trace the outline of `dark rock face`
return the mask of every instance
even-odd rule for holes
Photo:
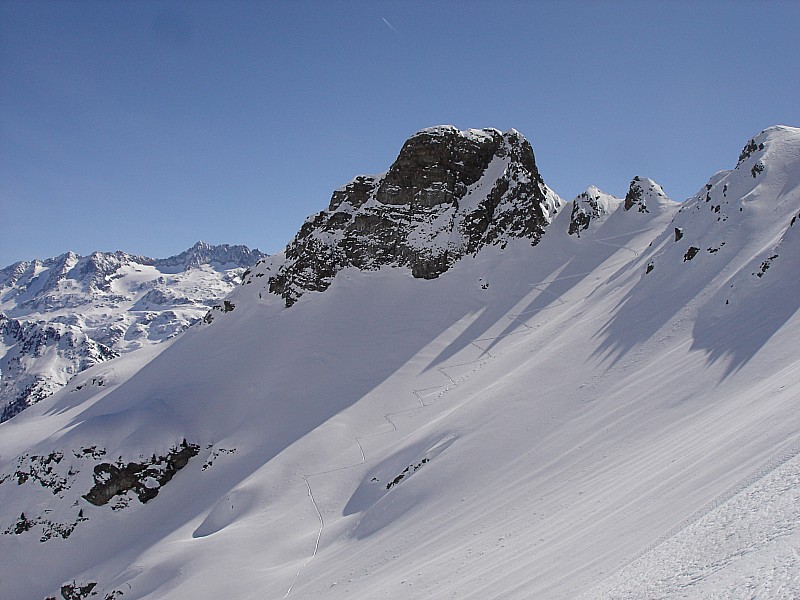
[[[526,238],[537,244],[561,202],[545,185],[538,171],[530,144],[516,130],[503,133],[492,129],[460,131],[447,126],[427,129],[412,136],[404,145],[396,161],[383,176],[360,176],[333,193],[328,209],[309,218],[286,249],[285,260],[269,278],[269,292],[280,295],[289,307],[306,291],[325,291],[338,271],[349,266],[369,271],[385,265],[410,267],[413,277],[431,279],[446,271],[457,259],[492,244],[505,245],[511,238]]]
[[[624,209],[627,211],[631,209],[635,206],[638,208],[639,212],[649,212],[645,203],[642,197],[643,188],[642,187],[640,178],[637,175],[631,182],[624,201]]]
[[[756,143],[755,139],[751,139],[745,146],[740,154],[736,167],[738,168],[742,163],[756,152],[760,150],[764,150],[764,143]]]
[[[115,496],[124,494],[132,490],[141,502],[145,503],[158,495],[160,488],[170,481],[175,474],[187,464],[190,458],[198,454],[199,446],[187,443],[184,439],[179,448],[174,448],[165,456],[155,456],[149,461],[124,464],[101,463],[94,467],[94,487],[82,497],[95,506],[105,505]]]
[[[224,300],[222,305],[214,305],[207,313],[203,318],[203,321],[207,324],[213,323],[214,318],[214,311],[216,311],[224,314],[225,313],[232,312],[235,308],[235,304],[228,300]]]
[[[629,189],[624,200],[624,208],[627,212],[635,207],[640,213],[648,213],[659,204],[668,203],[672,203],[659,184],[650,179],[636,176],[631,182]]]
[[[416,206],[431,208],[441,204],[451,204],[464,196],[468,187],[479,179],[493,157],[504,144],[500,132],[491,132],[486,136],[463,137],[455,128],[440,127],[422,131],[413,136],[404,145],[397,159],[381,182],[376,198],[381,204]]]
[[[684,262],[692,260],[697,254],[698,253],[700,249],[698,247],[692,246],[686,251],[686,252],[684,256]]]
[[[576,235],[580,238],[580,231],[588,229],[592,217],[592,213],[581,209],[578,203],[574,203],[570,218],[569,235]]]
[[[83,600],[91,595],[93,590],[97,584],[96,582],[90,582],[82,586],[74,582],[62,586],[60,591],[62,596],[65,600]]]
[[[608,214],[619,206],[619,200],[605,193],[593,186],[574,198],[570,219],[568,234],[580,237],[580,232],[589,228],[591,222],[600,218],[604,215]]]

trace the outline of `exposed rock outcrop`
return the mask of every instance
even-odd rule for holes
[[[184,467],[192,457],[199,453],[199,445],[189,444],[184,440],[179,447],[173,448],[164,456],[153,456],[150,460],[141,462],[132,462],[125,464],[100,463],[94,467],[94,487],[82,497],[92,504],[99,506],[105,505],[115,496],[124,494],[133,490],[140,502],[145,503],[157,496],[161,487],[170,481],[176,473]]]
[[[440,126],[419,131],[404,144],[396,161],[384,175],[360,176],[333,193],[328,209],[309,218],[285,251],[285,260],[270,273],[269,292],[281,296],[289,307],[306,291],[324,291],[338,271],[347,267],[369,270],[388,265],[408,267],[414,277],[430,279],[440,276],[458,259],[493,244],[505,245],[511,238],[526,238],[536,245],[561,204],[561,199],[545,185],[537,168],[531,146],[524,137],[514,130],[503,133],[493,129],[459,131],[453,126]]]
[[[624,209],[627,211],[635,208],[639,212],[650,212],[654,205],[667,203],[673,205],[673,201],[669,199],[659,184],[651,179],[637,176],[632,180],[628,191],[624,200]]]
[[[595,186],[590,186],[587,190],[579,195],[574,199],[572,211],[570,216],[569,235],[575,235],[580,238],[580,232],[589,228],[592,221],[599,220],[613,212],[620,205],[621,200],[603,192]]]

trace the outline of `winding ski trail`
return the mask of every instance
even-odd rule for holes
[[[506,315],[514,323],[518,325],[519,330],[501,334],[473,339],[470,344],[482,353],[476,360],[448,364],[435,368],[449,382],[443,385],[410,390],[418,406],[383,414],[385,420],[392,428],[388,430],[354,437],[354,441],[360,451],[360,460],[354,463],[301,475],[307,489],[308,497],[319,519],[319,527],[312,553],[299,568],[285,594],[284,599],[290,596],[303,572],[318,554],[326,524],[320,507],[314,495],[310,479],[359,467],[367,463],[367,458],[361,441],[398,432],[398,427],[391,417],[411,412],[417,412],[431,406],[431,402],[426,403],[424,399],[433,397],[439,399],[457,386],[468,377],[482,368],[491,360],[497,358],[498,354],[492,354],[493,344],[508,337],[529,334],[535,330],[527,321],[540,312],[583,301],[587,296],[573,300],[565,300],[558,294],[545,287],[557,282],[586,276],[598,270],[608,270],[626,263],[640,255],[640,251],[625,245],[612,244],[608,241],[633,234],[643,233],[656,228],[646,228],[626,234],[591,240],[600,244],[631,252],[633,256],[615,261],[596,270],[559,277],[549,278],[530,285],[531,289],[536,290],[542,294],[550,294],[555,297],[554,302],[543,307]],[[454,379],[446,370],[464,366],[477,365],[470,372]],[[434,392],[427,394],[423,396],[424,392]]]

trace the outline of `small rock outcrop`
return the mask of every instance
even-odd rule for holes
[[[587,190],[576,197],[573,201],[572,211],[570,216],[569,235],[575,235],[580,238],[580,232],[588,229],[592,221],[599,220],[613,212],[620,205],[621,200],[603,192],[595,186],[591,186]]]
[[[637,176],[632,180],[628,191],[624,200],[624,209],[628,211],[635,208],[638,212],[647,213],[657,204],[673,204],[673,201],[669,199],[660,185],[651,179]]]
[[[505,245],[511,238],[526,238],[536,245],[562,202],[544,183],[536,166],[533,151],[528,141],[514,130],[503,133],[493,129],[459,131],[453,126],[440,126],[419,131],[404,144],[397,159],[386,173],[378,176],[360,176],[333,193],[328,209],[309,218],[286,249],[284,261],[269,275],[269,292],[281,296],[289,307],[306,291],[325,291],[338,271],[348,266],[369,271],[387,265],[408,267],[414,277],[429,279],[438,277],[460,258],[493,244]]]
[[[82,497],[93,505],[100,506],[105,505],[115,496],[124,494],[133,490],[140,502],[145,503],[157,496],[161,487],[170,481],[176,473],[184,467],[192,457],[199,453],[199,445],[189,444],[184,440],[179,447],[173,448],[164,456],[153,456],[150,460],[141,462],[132,462],[125,464],[100,463],[94,467],[94,486]]]

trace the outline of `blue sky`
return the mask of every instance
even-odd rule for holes
[[[568,200],[592,184],[621,197],[634,174],[654,178],[677,201],[691,196],[716,171],[733,166],[746,140],[772,124],[800,125],[800,2],[568,2],[475,1],[109,2],[5,2],[0,3],[0,267],[18,260],[53,256],[66,251],[121,250],[158,257],[177,253],[200,239],[212,243],[241,243],[273,253],[283,248],[308,215],[326,207],[332,191],[358,174],[386,171],[409,134],[428,126],[517,128],[531,141],[544,182]]]

